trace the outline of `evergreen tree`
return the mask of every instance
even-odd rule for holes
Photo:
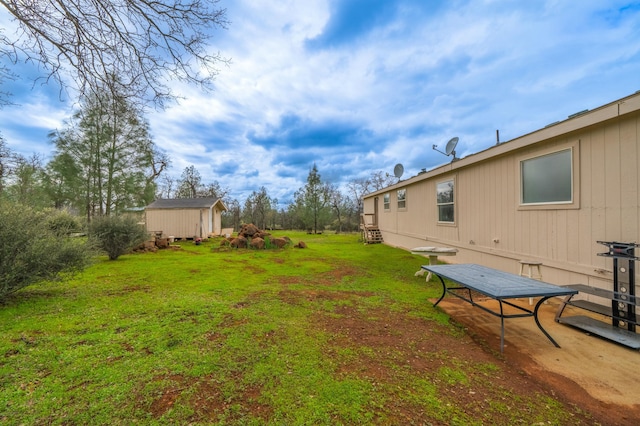
[[[143,206],[153,200],[155,193],[155,180],[164,167],[157,168],[159,153],[150,138],[148,124],[138,109],[128,103],[125,96],[112,96],[108,91],[99,96],[95,96],[85,100],[81,108],[73,117],[72,123],[60,132],[53,132],[50,136],[56,145],[56,155],[47,169],[46,181],[51,185],[48,189],[58,197],[57,203],[63,202],[65,198],[73,198],[68,201],[86,215],[89,221],[95,216],[118,214],[128,208]],[[80,193],[74,192],[74,186],[82,188]]]
[[[319,229],[323,229],[330,216],[330,209],[329,205],[330,197],[330,185],[322,182],[321,177],[318,171],[316,164],[314,164],[308,175],[306,185],[298,190],[294,195],[295,203],[293,207],[298,217],[307,229],[317,233]]]

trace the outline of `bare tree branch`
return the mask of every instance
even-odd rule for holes
[[[128,93],[132,100],[151,101],[161,108],[165,102],[176,98],[170,87],[171,79],[198,85],[205,90],[210,89],[213,78],[218,74],[218,65],[229,62],[218,53],[211,53],[208,49],[213,30],[226,28],[225,9],[217,8],[218,0],[0,0],[0,4],[12,15],[19,27],[14,38],[0,33],[0,55],[7,57],[15,64],[21,61],[37,63],[46,70],[45,80],[54,79],[64,87],[74,86],[84,98],[107,87],[115,93]]]

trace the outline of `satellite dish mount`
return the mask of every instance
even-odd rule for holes
[[[437,145],[434,144],[432,148],[438,152],[439,152],[447,156],[453,155],[452,161],[460,160],[456,156],[455,148],[459,140],[458,136],[454,138],[450,139],[446,145],[445,151],[444,152],[437,149]]]

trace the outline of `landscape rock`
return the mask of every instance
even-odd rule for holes
[[[271,241],[272,245],[280,249],[285,247],[290,241],[290,238],[287,242],[288,237],[280,237],[276,238],[273,238]]]
[[[220,247],[243,248],[249,248],[262,250],[268,247],[281,249],[292,244],[291,239],[287,236],[271,238],[271,233],[260,229],[253,224],[244,224],[241,227],[236,238],[232,237],[228,237],[221,240]],[[301,241],[294,247],[301,248],[307,248],[307,245]],[[267,238],[269,238],[269,244],[267,244]]]
[[[264,249],[265,247],[265,240],[262,238],[258,237],[251,239],[251,247],[257,249]]]
[[[238,233],[238,237],[242,236],[248,239],[252,238],[256,233],[260,232],[259,228],[253,224],[244,224]]]
[[[248,246],[248,239],[243,236],[238,236],[230,243],[231,247],[236,248],[247,248]]]

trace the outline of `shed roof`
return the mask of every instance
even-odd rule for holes
[[[206,198],[188,198],[166,199],[159,199],[146,206],[146,209],[195,209],[210,208],[217,203],[221,204],[223,210],[226,210],[226,207],[220,199],[215,197],[208,197]]]

